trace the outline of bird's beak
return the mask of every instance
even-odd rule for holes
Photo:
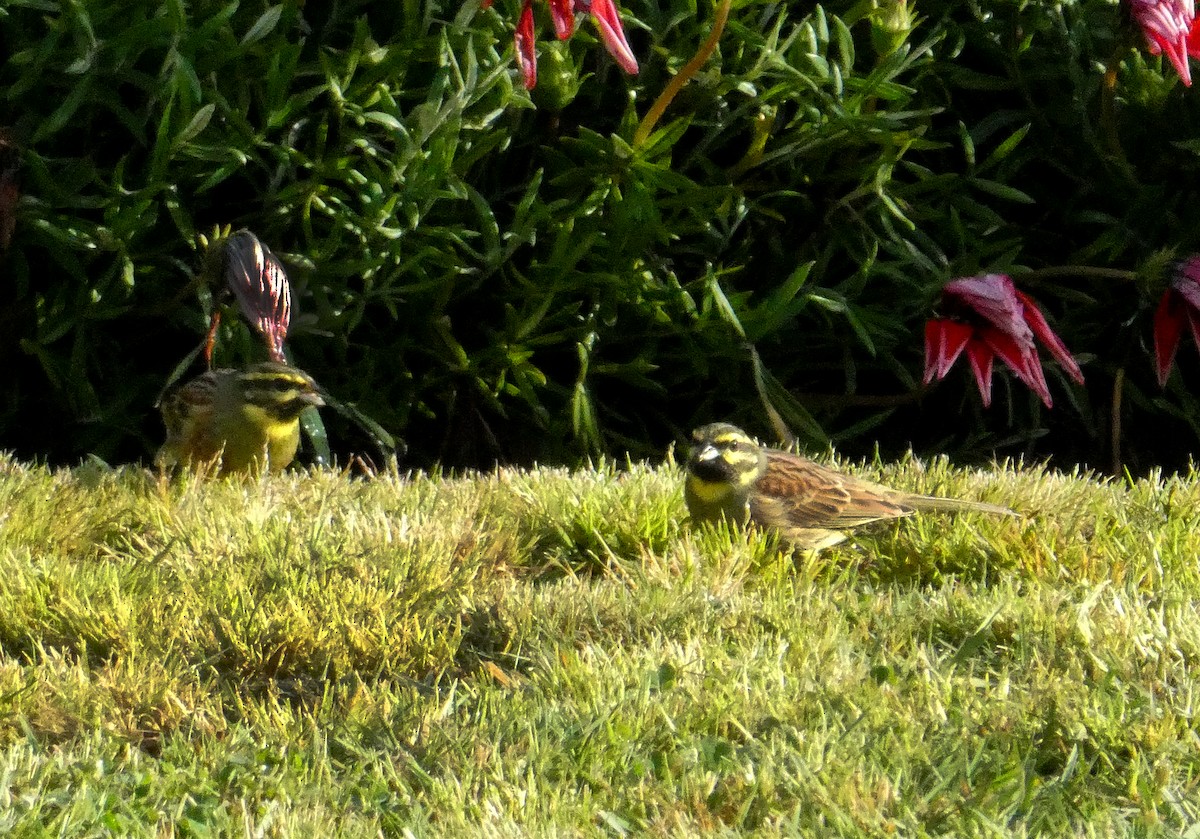
[[[715,460],[720,457],[720,453],[718,449],[710,444],[706,444],[698,449],[693,450],[691,457],[691,461],[695,463],[703,463]]]
[[[299,397],[301,401],[313,407],[321,407],[327,404],[319,393],[315,392],[306,392]]]

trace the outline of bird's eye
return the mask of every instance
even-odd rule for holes
[[[727,448],[731,451],[738,451],[740,447],[740,442],[736,440],[729,442]]]

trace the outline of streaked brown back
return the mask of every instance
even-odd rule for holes
[[[898,518],[912,514],[915,508],[903,502],[903,496],[880,486],[839,473],[797,455],[767,448],[768,468],[756,483],[754,488],[759,498],[751,500],[751,515],[758,520],[777,519],[780,514],[793,526],[844,529],[880,520]],[[756,503],[763,507],[761,516],[754,511]],[[768,515],[768,508],[777,515]]]

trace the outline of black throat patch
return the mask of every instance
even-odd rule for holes
[[[711,483],[728,482],[731,478],[731,470],[721,457],[709,460],[693,461],[689,465],[689,469],[693,475],[700,479]]]

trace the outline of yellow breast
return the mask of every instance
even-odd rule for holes
[[[688,475],[687,482],[690,492],[700,501],[706,504],[717,504],[726,500],[734,489],[728,482],[714,482],[706,481],[693,475]]]

